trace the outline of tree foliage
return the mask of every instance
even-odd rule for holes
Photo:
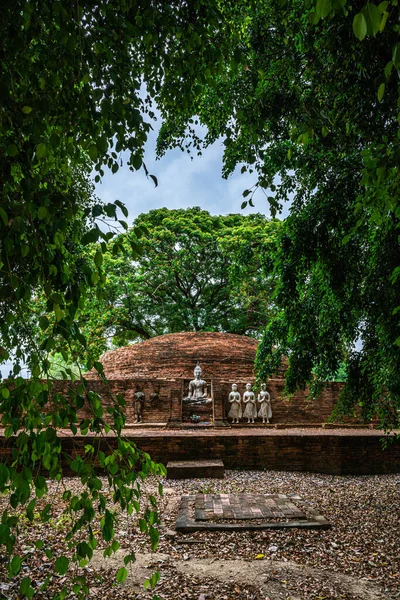
[[[93,295],[78,316],[93,358],[98,358],[110,345],[119,346],[166,333],[182,331],[218,331],[259,336],[273,312],[272,296],[275,283],[272,270],[280,221],[268,221],[263,215],[240,215],[212,216],[204,210],[196,208],[185,210],[158,209],[139,216],[130,230],[120,235],[115,241],[123,247],[123,252],[116,254],[111,251],[103,254],[102,265],[106,275],[101,295]],[[96,256],[96,246],[90,253]]]
[[[22,380],[17,359],[11,378],[0,384],[0,414],[6,437],[12,438],[15,450],[11,465],[0,465],[0,492],[9,494],[11,508],[1,515],[0,540],[10,556],[10,576],[18,576],[23,559],[15,549],[18,520],[13,512],[25,505],[27,519],[31,519],[37,502],[46,490],[46,477],[61,479],[63,460],[57,429],[98,436],[112,428],[118,438],[117,449],[108,456],[98,456],[98,465],[106,471],[116,501],[126,510],[135,510],[133,484],[149,473],[163,474],[164,470],[120,437],[124,422],[124,399],[117,396],[109,414],[105,414],[99,396],[90,391],[84,378],[64,394],[53,392],[49,352],[65,351],[63,344],[86,346],[86,341],[76,317],[90,294],[96,293],[105,280],[101,257],[118,226],[128,227],[119,214],[128,215],[121,201],[104,205],[95,199],[86,178],[93,168],[99,181],[106,166],[116,173],[121,163],[121,152],[128,150],[131,170],[143,169],[143,147],[153,119],[152,100],[159,96],[162,86],[165,105],[184,104],[192,89],[194,76],[204,81],[218,71],[230,53],[222,26],[222,13],[214,1],[176,2],[168,3],[127,0],[104,3],[27,0],[5,0],[1,3],[0,38],[0,299],[1,361],[11,356],[26,362],[32,374],[30,381]],[[78,562],[91,556],[95,545],[91,524],[98,511],[104,521],[103,536],[109,542],[114,535],[115,508],[110,507],[95,472],[95,460],[69,460],[69,467],[80,477],[83,491],[80,498],[66,498],[73,521],[70,540],[72,557]],[[43,292],[48,316],[37,323],[29,315],[32,303]],[[156,516],[149,510],[142,528],[150,533],[153,547],[157,545]],[[100,248],[93,258],[84,257],[83,248],[97,242]],[[47,334],[39,347],[35,329],[38,325]],[[87,596],[86,585],[83,579],[73,593]],[[88,535],[84,546],[75,539],[83,528]],[[20,592],[31,597],[32,589],[25,579]],[[54,567],[64,573],[67,561],[60,557]],[[83,420],[77,414],[83,406],[93,417]],[[40,513],[45,522],[51,515],[51,505]],[[88,357],[85,368],[103,368]]]
[[[143,147],[153,118],[152,101],[156,102],[165,120],[159,143],[159,152],[175,142],[202,148],[192,123],[198,117],[208,128],[205,144],[222,136],[225,146],[224,175],[239,165],[256,173],[255,188],[244,192],[244,203],[252,201],[255,189],[266,190],[273,210],[278,210],[282,202],[293,196],[291,215],[281,236],[276,273],[281,282],[276,298],[281,311],[268,328],[259,358],[261,373],[268,374],[284,349],[289,353],[288,391],[312,381],[315,368],[320,376],[333,371],[344,357],[348,364],[348,380],[344,409],[361,401],[368,416],[378,411],[385,426],[396,425],[399,405],[399,302],[398,109],[399,33],[397,0],[350,4],[343,0],[272,0],[263,3],[204,0],[181,2],[118,0],[109,3],[9,0],[2,1],[0,64],[0,267],[1,359],[14,352],[31,366],[32,380],[20,379],[17,363],[12,380],[1,383],[1,420],[8,437],[15,436],[16,452],[11,466],[1,466],[0,491],[9,493],[11,509],[2,515],[0,538],[11,556],[10,575],[17,575],[23,559],[13,552],[17,524],[11,510],[23,504],[30,518],[37,499],[29,500],[31,487],[39,498],[46,487],[42,469],[53,478],[61,478],[60,446],[56,432],[59,427],[98,434],[112,425],[118,436],[117,452],[101,459],[114,491],[114,499],[125,507],[132,505],[132,484],[139,461],[143,475],[158,468],[119,437],[124,423],[123,399],[117,398],[106,423],[99,397],[90,393],[84,379],[66,395],[53,395],[53,410],[46,412],[52,387],[50,378],[38,379],[49,371],[48,352],[60,350],[59,339],[85,347],[86,340],[76,319],[89,294],[105,282],[102,255],[113,236],[112,226],[127,212],[121,201],[105,206],[94,199],[86,182],[87,171],[94,168],[99,181],[106,166],[117,172],[123,150],[128,150],[131,170],[143,169]],[[103,536],[112,536],[113,514],[104,504],[91,461],[70,463],[86,487],[81,499],[69,503],[77,528],[88,529],[88,547],[76,546],[75,559],[86,559],[95,545],[89,531],[96,503],[104,519]],[[49,317],[38,325],[49,333],[39,348],[26,312],[41,289],[45,295]],[[99,242],[99,254],[83,259],[82,247]],[[76,411],[83,405],[91,409],[94,418],[80,422]],[[353,344],[360,336],[364,346],[356,352]],[[148,526],[156,543],[153,514]],[[65,560],[58,560],[57,567],[64,573]],[[116,253],[123,245],[119,238],[114,244]],[[101,218],[111,229],[98,226]],[[41,514],[46,521],[50,507]]]
[[[225,145],[224,173],[227,177],[238,164],[255,174],[254,188],[244,191],[245,203],[259,190],[265,190],[273,210],[279,210],[284,201],[291,200],[291,213],[282,231],[276,266],[278,316],[268,324],[258,357],[259,376],[266,377],[279,366],[282,353],[290,356],[286,379],[287,393],[310,384],[316,392],[324,378],[332,378],[344,359],[349,380],[338,411],[350,411],[359,403],[368,419],[378,414],[383,425],[388,428],[399,425],[400,393],[398,374],[400,356],[399,307],[399,154],[398,133],[399,103],[399,33],[397,0],[376,4],[372,2],[349,4],[345,0],[287,1],[272,1],[255,5],[241,2],[232,18],[241,28],[241,43],[236,46],[236,63],[215,79],[186,111],[168,111],[157,147],[161,155],[169,145],[185,145],[187,136],[186,124],[195,114],[208,129],[204,140],[195,140],[199,147],[222,137]]]

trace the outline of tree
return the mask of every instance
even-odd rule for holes
[[[258,336],[267,323],[273,310],[271,299],[275,283],[271,273],[273,256],[276,251],[276,239],[281,223],[277,221],[268,221],[263,215],[243,215],[212,216],[204,210],[194,208],[186,210],[157,209],[138,216],[131,230],[120,235],[116,241],[123,246],[124,252],[116,255],[109,251],[103,255],[103,266],[106,276],[101,297],[92,296],[78,317],[90,349],[96,359],[111,343],[117,346],[167,333],[181,331],[220,331]]]
[[[194,77],[205,81],[221,68],[230,52],[222,27],[222,11],[213,1],[168,3],[127,0],[106,3],[27,0],[3,0],[0,27],[0,184],[0,265],[1,361],[12,352],[27,363],[33,376],[28,382],[20,378],[18,363],[11,379],[0,384],[0,417],[7,439],[14,435],[15,451],[12,465],[0,464],[0,492],[8,492],[12,509],[26,505],[26,518],[31,519],[38,501],[47,490],[46,477],[59,480],[62,475],[61,446],[57,439],[58,428],[100,435],[111,427],[117,435],[118,448],[110,457],[99,456],[114,493],[113,500],[127,510],[135,510],[136,502],[131,484],[147,473],[164,473],[163,469],[121,438],[124,400],[118,396],[109,416],[104,414],[99,397],[88,389],[84,378],[66,394],[53,394],[48,353],[64,349],[59,340],[85,348],[86,341],[76,317],[91,290],[95,291],[103,284],[102,254],[114,234],[113,225],[127,226],[118,213],[128,214],[121,202],[103,205],[94,199],[86,184],[88,171],[96,169],[98,181],[106,164],[115,173],[120,165],[122,151],[129,150],[129,164],[133,171],[143,167],[143,147],[154,116],[151,105],[163,86],[165,104],[185,103],[192,90]],[[71,555],[77,562],[91,557],[95,544],[91,524],[98,510],[101,516],[101,530],[112,551],[115,516],[94,469],[94,460],[73,460],[69,465],[82,479],[81,497],[66,497],[72,519]],[[3,513],[0,528],[0,541],[10,555],[9,570],[11,578],[20,574],[22,559],[15,547],[18,524],[13,514]],[[38,323],[48,334],[39,348],[32,319],[26,317],[31,304],[42,291],[45,295],[49,317]],[[143,529],[150,533],[153,547],[157,546],[156,511],[146,511]],[[91,261],[82,257],[82,248],[97,241],[101,245]],[[92,411],[93,418],[79,422],[76,411],[84,405]],[[73,593],[87,596],[86,584],[82,578]],[[25,577],[20,592],[31,597],[33,589]],[[54,567],[64,574],[68,559],[60,557]],[[84,545],[73,537],[83,529],[88,533]],[[102,370],[101,364],[88,358],[85,367]],[[44,521],[51,517],[50,504],[40,513]],[[123,580],[128,573],[124,568],[118,579]],[[111,229],[98,226],[101,218]],[[93,455],[88,443],[87,457]],[[53,409],[47,410],[50,396]],[[139,93],[144,83],[147,93]]]
[[[290,358],[286,378],[287,393],[309,385],[317,392],[324,379],[333,377],[344,359],[348,379],[339,410],[352,411],[355,405],[362,405],[364,416],[370,418],[377,413],[385,429],[399,425],[400,393],[398,377],[400,356],[399,315],[399,290],[400,259],[398,247],[400,208],[398,202],[399,185],[398,104],[399,90],[397,75],[400,70],[397,15],[397,1],[349,5],[346,1],[318,0],[314,3],[274,1],[255,5],[239,3],[233,21],[242,24],[241,41],[236,47],[235,62],[183,110],[166,112],[158,148],[160,155],[171,145],[186,145],[186,125],[195,114],[208,129],[205,139],[195,141],[200,148],[222,136],[225,146],[224,173],[227,177],[238,164],[255,173],[255,186],[244,192],[245,202],[252,201],[256,190],[266,190],[273,210],[279,210],[284,201],[292,199],[291,214],[282,230],[275,274],[279,283],[276,296],[277,314],[268,324],[258,357],[258,371],[263,378],[275,371],[284,353]]]

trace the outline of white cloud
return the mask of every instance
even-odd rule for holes
[[[108,171],[96,188],[97,195],[105,202],[111,202],[118,199],[125,203],[129,211],[129,225],[139,213],[162,207],[173,209],[199,206],[213,214],[244,213],[258,212],[268,215],[270,214],[267,200],[261,192],[256,193],[255,208],[249,206],[241,212],[242,194],[245,189],[252,186],[256,180],[256,175],[247,173],[241,174],[239,168],[226,180],[222,178],[222,166],[223,146],[220,140],[203,151],[202,156],[194,156],[192,160],[189,154],[178,149],[170,150],[159,160],[155,160],[155,147],[157,132],[153,131],[150,135],[147,143],[144,161],[149,172],[158,178],[158,187],[156,188],[152,180],[146,178],[144,171],[133,172],[126,166],[127,154],[122,157],[124,164],[115,175]],[[283,216],[287,215],[286,209]]]

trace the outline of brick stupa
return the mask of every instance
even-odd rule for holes
[[[107,379],[118,380],[142,378],[157,380],[192,379],[194,366],[199,362],[203,371],[203,377],[209,379],[246,381],[254,377],[254,363],[258,341],[252,338],[239,335],[216,332],[186,332],[180,333],[165,334],[142,342],[107,352],[101,359]],[[86,375],[89,380],[97,377],[95,372],[91,372]]]

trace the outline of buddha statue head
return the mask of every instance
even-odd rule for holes
[[[200,366],[199,362],[198,362],[194,370],[194,376],[196,380],[197,380],[201,379],[202,374],[202,370]]]

